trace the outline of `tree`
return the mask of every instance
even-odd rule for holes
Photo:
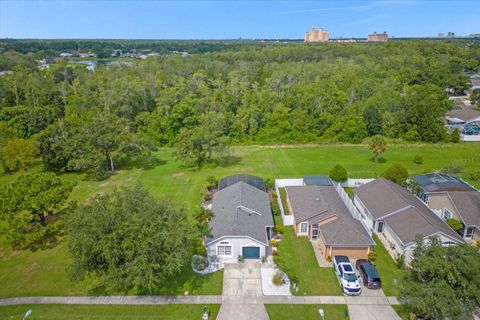
[[[374,159],[375,163],[378,163],[378,159],[381,154],[386,151],[387,145],[387,144],[384,137],[379,135],[377,135],[372,137],[369,143],[369,150],[371,150],[374,156]]]
[[[367,131],[365,123],[363,118],[357,116],[351,115],[346,115],[348,116],[339,117],[326,131],[324,135],[325,137],[332,138],[337,141],[341,142],[354,143],[360,143],[367,135]]]
[[[473,90],[470,96],[470,100],[472,104],[476,105],[480,105],[480,89],[477,89]]]
[[[457,219],[451,218],[446,221],[446,222],[451,228],[457,232],[458,232],[464,228],[464,227],[463,223],[459,220]]]
[[[473,313],[480,308],[480,268],[476,267],[480,265],[480,253],[474,246],[463,244],[453,246],[443,247],[438,237],[428,240],[418,237],[416,241],[416,246],[413,252],[413,258],[410,271],[407,275],[400,297],[401,301],[417,314],[431,319],[473,319]]]
[[[342,166],[337,164],[337,165],[333,167],[331,171],[329,173],[329,177],[334,181],[338,182],[342,182],[347,181],[348,177],[348,174],[346,169]]]
[[[207,162],[211,160],[214,153],[221,156],[228,146],[228,139],[224,132],[226,124],[224,115],[214,112],[210,112],[201,116],[199,120],[199,125],[193,128],[183,130],[176,139],[176,151],[175,155],[189,165],[194,165],[200,168]]]
[[[70,275],[74,280],[81,280],[88,274],[92,273],[100,277],[107,288],[123,289],[132,288],[152,290],[183,269],[188,263],[191,253],[192,230],[184,210],[173,206],[165,200],[159,200],[150,195],[142,186],[138,185],[130,189],[118,189],[106,195],[99,195],[67,216],[65,222],[68,234],[68,251],[72,259],[72,264],[69,269]]]
[[[17,171],[21,169],[26,171],[31,164],[35,159],[38,153],[38,149],[30,140],[20,139],[9,139],[1,150],[0,157],[4,167],[5,171]]]
[[[57,221],[54,219],[47,219],[48,216],[54,216],[57,210],[64,205],[73,187],[72,183],[64,181],[51,172],[43,173],[24,174],[11,184],[0,188],[0,204],[1,224],[4,234],[9,242],[13,245],[18,245],[24,247],[28,247],[54,229]]]
[[[385,171],[382,175],[385,178],[398,184],[403,184],[408,178],[408,172],[406,168],[398,164],[394,164]]]

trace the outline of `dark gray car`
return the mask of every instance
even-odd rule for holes
[[[369,261],[365,259],[359,259],[356,263],[356,267],[357,269],[360,273],[363,283],[363,284],[366,288],[373,289],[380,289],[381,287],[381,280],[376,269],[373,264]]]

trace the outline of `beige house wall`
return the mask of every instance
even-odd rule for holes
[[[368,257],[369,247],[332,247],[331,250],[331,255],[332,257],[336,255],[344,255],[348,257],[350,259],[367,259]]]
[[[455,219],[460,219],[458,212],[453,205],[450,199],[446,193],[437,193],[439,194],[431,193],[433,194],[429,194],[428,205],[428,206],[434,210],[437,215],[443,220],[444,208],[448,209],[453,215]],[[440,210],[442,212],[439,214]]]

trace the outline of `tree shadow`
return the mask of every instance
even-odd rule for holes
[[[151,170],[159,166],[167,164],[167,160],[163,160],[152,154],[144,157],[124,158],[119,160],[118,165],[119,168],[124,170],[135,169]]]
[[[375,162],[375,158],[373,157],[369,159],[371,162],[376,163],[387,163],[388,161],[387,159],[383,157],[379,157],[377,160],[377,162]]]
[[[242,159],[241,158],[241,157],[233,155],[227,155],[229,156],[222,157],[216,160],[218,166],[223,167],[223,168],[232,166],[240,163]]]

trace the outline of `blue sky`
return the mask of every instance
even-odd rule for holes
[[[330,37],[364,37],[373,31],[386,32],[396,37],[415,36],[435,36],[440,32],[446,33],[452,31],[459,35],[467,35],[471,33],[480,33],[480,0],[460,1],[427,1],[415,0],[369,1],[193,1],[125,1],[118,0],[102,1],[44,0],[38,1],[0,0],[0,38],[131,38],[154,39],[221,39],[254,38],[303,38],[303,33],[313,26],[326,28],[330,33]]]

